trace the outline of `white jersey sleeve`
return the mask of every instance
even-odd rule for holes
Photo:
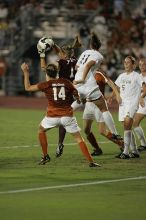
[[[103,58],[103,57],[98,51],[92,50],[87,50],[83,52],[79,58],[77,64],[77,66],[84,65],[88,62],[92,60],[96,62],[97,63],[102,62]]]

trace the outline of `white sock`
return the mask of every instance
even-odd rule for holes
[[[131,135],[131,139],[130,146],[132,153],[134,153],[139,154],[137,148],[136,140],[134,134],[132,130]]]
[[[140,126],[135,128],[134,129],[134,130],[142,146],[146,146],[146,139],[142,128]]]
[[[117,132],[113,118],[110,112],[108,111],[102,113],[104,120],[104,121],[111,133],[116,134],[117,134]]]
[[[131,130],[127,130],[125,131],[124,132],[124,149],[123,153],[128,155],[129,154],[129,150],[131,139]]]

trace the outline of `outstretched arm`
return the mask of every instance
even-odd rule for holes
[[[107,84],[112,88],[113,92],[111,97],[115,96],[113,95],[115,94],[117,102],[120,104],[121,104],[122,100],[120,96],[120,94],[117,87],[111,79],[108,79]]]
[[[84,68],[83,75],[82,79],[77,81],[74,81],[74,85],[81,83],[85,83],[86,78],[88,74],[88,73],[92,66],[94,66],[95,62],[95,61],[92,60],[90,61],[86,64]]]
[[[24,62],[21,66],[22,71],[24,76],[24,82],[25,90],[28,91],[38,91],[39,90],[37,84],[36,85],[32,85],[30,84],[29,75],[29,68],[27,64],[25,63]]]

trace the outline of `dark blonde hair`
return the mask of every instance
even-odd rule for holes
[[[131,60],[132,64],[136,64],[136,60],[135,57],[129,55],[129,57],[128,55],[125,59],[127,58]]]
[[[54,64],[48,64],[46,68],[46,73],[49,77],[56,78],[58,73],[58,67]]]
[[[79,39],[77,35],[74,39],[72,44],[64,45],[61,47],[62,51],[64,51],[69,57],[73,55],[74,51],[74,49],[78,48],[82,46],[81,41],[80,43]]]

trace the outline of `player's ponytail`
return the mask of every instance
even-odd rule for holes
[[[97,50],[101,47],[101,42],[98,37],[94,32],[91,33],[90,44],[91,48]]]
[[[74,40],[71,46],[73,49],[80,48],[82,45],[81,41],[78,35],[74,38]]]

